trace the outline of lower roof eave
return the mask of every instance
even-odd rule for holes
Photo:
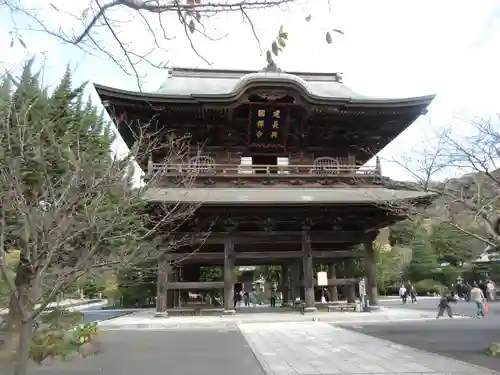
[[[348,204],[388,204],[400,201],[420,201],[434,198],[435,194],[425,192],[406,190],[394,190],[383,188],[325,188],[321,189],[307,188],[297,189],[273,188],[170,188],[150,188],[145,191],[145,197],[149,202],[182,203],[199,203],[205,205],[262,205],[266,206],[273,205],[300,205],[333,204],[343,205]]]

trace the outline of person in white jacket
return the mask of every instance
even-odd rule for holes
[[[399,290],[399,295],[402,300],[402,303],[405,304],[406,304],[406,302],[408,294],[406,287],[403,285],[402,284]]]

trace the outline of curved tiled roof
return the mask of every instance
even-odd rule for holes
[[[358,99],[367,99],[367,97],[356,93],[348,87],[338,82],[336,76],[327,76],[310,78],[304,77],[294,74],[279,72],[257,72],[244,74],[239,77],[235,74],[212,74],[208,73],[202,74],[176,74],[175,69],[172,75],[161,85],[157,93],[167,95],[216,95],[233,96],[244,90],[248,86],[253,83],[272,83],[276,84],[283,83],[294,84],[298,86],[313,97],[321,98]]]
[[[436,95],[431,95],[408,98],[389,98],[371,97],[358,94],[345,85],[341,84],[341,75],[337,73],[287,73],[279,71],[263,71],[259,72],[227,70],[194,69],[172,68],[169,76],[156,92],[149,93],[129,91],[93,84],[102,100],[117,97],[131,100],[164,101],[174,101],[186,103],[198,103],[206,101],[236,101],[248,88],[264,88],[272,92],[295,88],[299,90],[307,101],[314,103],[343,103],[355,107],[363,106],[372,107],[381,105],[393,108],[403,108],[407,107],[418,108],[424,112]]]

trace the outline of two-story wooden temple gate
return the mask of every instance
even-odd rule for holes
[[[328,285],[332,287],[345,286],[349,288],[348,300],[353,298],[355,278],[336,279],[334,265],[341,260],[363,258],[369,301],[372,306],[378,305],[377,296],[375,261],[373,242],[380,229],[402,218],[383,207],[384,198],[383,193],[387,194],[385,201],[394,204],[394,192],[379,189],[377,198],[371,189],[363,199],[362,190],[355,189],[343,191],[344,195],[328,194],[321,190],[308,190],[306,197],[302,188],[284,192],[273,189],[204,189],[205,197],[190,196],[189,191],[180,191],[178,196],[168,195],[172,201],[203,202],[203,206],[197,210],[195,223],[186,225],[203,243],[199,249],[195,245],[181,248],[168,255],[163,264],[163,272],[171,272],[169,262],[181,260],[183,265],[222,265],[224,270],[224,282],[168,282],[165,273],[158,279],[165,284],[159,286],[160,290],[175,289],[199,290],[217,288],[224,288],[224,309],[226,313],[234,313],[234,304],[235,266],[276,264],[282,266],[283,278],[283,299],[286,305],[302,294],[305,298],[306,311],[315,311],[315,275],[313,269],[314,262],[330,265]],[[399,191],[396,199],[416,200],[421,199],[421,193]],[[161,201],[162,190],[152,189],[148,194],[151,201]],[[167,293],[161,292],[159,308],[165,312]],[[203,237],[203,228],[213,228]],[[357,249],[359,244],[363,244],[364,250]],[[190,236],[181,232],[179,236]]]
[[[282,264],[285,283],[284,298],[297,297],[302,287],[307,311],[314,310],[314,262],[329,263],[331,272],[329,283],[333,286],[351,281],[335,279],[332,265],[340,260],[364,257],[370,304],[377,305],[376,281],[373,242],[378,230],[405,218],[400,211],[393,209],[403,203],[417,203],[429,199],[429,195],[413,191],[390,189],[391,181],[383,176],[379,162],[373,167],[365,166],[368,161],[423,113],[435,96],[400,99],[379,99],[358,95],[342,84],[340,74],[287,73],[277,70],[260,72],[174,69],[158,92],[147,94],[127,91],[96,85],[96,89],[108,112],[112,116],[123,139],[130,148],[136,140],[135,135],[141,134],[158,139],[190,133],[192,153],[164,162],[169,150],[156,148],[146,160],[137,160],[148,176],[161,172],[157,185],[148,189],[147,194],[152,203],[193,203],[201,205],[194,216],[179,229],[180,236],[192,233],[204,239],[203,245],[178,248],[159,265],[158,312],[166,312],[168,289],[198,290],[204,288],[224,288],[224,310],[233,313],[234,265]],[[224,265],[224,282],[167,281],[171,263],[180,260],[186,269],[201,265]],[[183,184],[185,174],[197,176],[192,186]],[[364,251],[355,250],[363,243]]]

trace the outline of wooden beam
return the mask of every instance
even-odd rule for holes
[[[336,279],[328,279],[328,286],[339,286],[350,285],[358,283],[360,279],[356,278],[340,278]],[[316,287],[317,285],[317,280],[315,279],[314,278],[313,283]],[[301,280],[299,284],[301,285],[299,286],[303,286],[303,280]]]
[[[234,244],[247,244],[270,243],[301,243],[301,231],[266,231],[262,232],[258,231],[252,232],[237,232],[232,235],[232,240]],[[363,231],[312,231],[310,235],[312,243],[362,243],[367,234]],[[220,232],[214,232],[210,233],[202,233],[195,235],[188,233],[178,233],[179,238],[187,238],[192,236],[194,242],[209,244],[223,244],[227,241],[228,233]]]
[[[195,290],[200,289],[200,290],[205,289],[221,289],[225,286],[223,281],[210,281],[208,282],[169,282],[167,286],[168,290],[182,290],[191,289]]]
[[[187,289],[196,290],[217,289],[221,289],[225,286],[223,281],[211,281],[209,282],[169,282],[167,286],[168,290],[189,290]],[[349,285],[359,282],[359,279],[355,278],[341,278],[337,279],[328,279],[328,285],[336,286]],[[314,279],[313,282],[315,286],[318,282]],[[300,285],[302,285],[304,281],[300,281]]]
[[[294,259],[302,257],[302,253],[298,251],[278,251],[276,252],[236,252],[234,257],[238,260],[266,259],[271,260],[275,260]],[[220,252],[212,252],[208,253],[204,252],[196,252],[194,253],[175,253],[167,254],[167,257],[171,260],[194,260],[198,261],[207,260],[224,260],[224,253]],[[313,259],[332,259],[355,258],[359,258],[364,256],[364,252],[343,250],[341,251],[313,251]]]

